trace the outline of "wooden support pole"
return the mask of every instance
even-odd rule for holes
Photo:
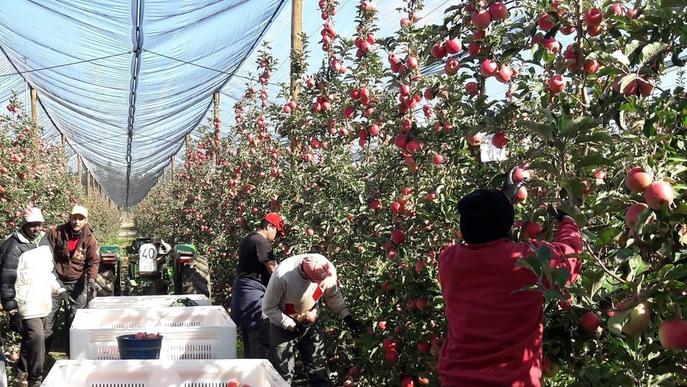
[[[213,93],[213,119],[215,122],[219,122],[220,118],[220,93],[221,92],[217,91]],[[219,130],[219,128],[216,129]]]
[[[79,185],[83,184],[82,179],[82,160],[80,155],[77,155],[77,180]]]
[[[66,156],[66,138],[64,134],[62,132],[61,135],[61,147],[62,151]]]
[[[171,181],[172,179],[173,181],[176,170],[176,158],[174,154],[173,156],[172,154],[170,163],[171,169]]]
[[[302,15],[303,7],[302,0],[292,0],[291,30],[291,50],[292,54],[291,61],[291,72],[290,70],[291,77],[290,90],[291,98],[295,100],[298,94],[298,89],[296,76],[293,70],[295,62],[297,58],[293,57],[293,53],[297,51],[300,52],[303,46],[301,39],[302,27]]]
[[[34,123],[34,156],[37,162],[40,155],[40,132],[38,124],[37,91],[35,88],[31,87],[30,89],[31,101],[31,116]]]

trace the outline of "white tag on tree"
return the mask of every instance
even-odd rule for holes
[[[144,273],[148,272],[157,272],[157,264],[156,260],[157,256],[157,247],[153,244],[148,243],[140,246],[139,251],[139,271]]]
[[[482,162],[503,161],[507,160],[507,154],[506,147],[500,149],[494,146],[492,143],[493,134],[489,134],[484,136],[480,145],[480,158]]]

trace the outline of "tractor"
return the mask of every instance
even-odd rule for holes
[[[104,245],[99,248],[100,262],[98,273],[96,280],[97,295],[98,297],[107,296],[117,296],[121,295],[121,269],[122,261],[121,252],[119,246],[113,245]]]

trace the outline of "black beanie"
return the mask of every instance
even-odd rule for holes
[[[474,244],[487,243],[507,236],[514,222],[514,210],[513,206],[508,199],[501,191],[493,190],[479,189],[469,194],[461,199],[458,205],[458,209],[460,216],[460,228],[463,238],[467,243]]]

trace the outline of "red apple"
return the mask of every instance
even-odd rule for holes
[[[477,82],[471,81],[472,82],[468,82],[465,86],[466,92],[471,95],[475,95],[478,94],[479,90],[479,86]]]
[[[508,10],[504,3],[500,1],[496,1],[489,6],[489,13],[490,15],[492,20],[503,20],[507,18],[508,14]]]
[[[588,28],[588,32],[590,36],[596,36],[600,35],[603,31],[603,28],[601,24],[594,26],[589,26]]]
[[[663,321],[659,326],[658,334],[661,345],[665,348],[675,350],[682,350],[687,349],[687,321],[678,318],[675,319]]]
[[[355,108],[352,106],[347,106],[344,110],[344,117],[348,119],[354,118],[353,117],[355,112]]]
[[[543,231],[542,226],[540,225],[536,222],[527,222],[526,227],[525,225],[525,230],[527,234],[530,239],[536,239],[538,235]]]
[[[235,380],[230,380],[229,382],[228,380],[226,387],[240,387],[240,382],[239,382]]]
[[[603,17],[602,11],[598,8],[592,8],[586,13],[584,17],[586,24],[590,27],[594,27],[600,25],[602,21]]]
[[[636,95],[638,87],[638,83],[637,79],[633,80],[627,84],[623,90],[623,94],[628,97],[631,96]]]
[[[650,96],[653,90],[653,84],[646,80],[642,78],[638,78],[637,80],[637,84],[639,89],[640,94],[644,97],[646,97]]]
[[[557,74],[557,75],[552,76],[547,82],[549,89],[549,90],[551,94],[555,95],[561,92],[565,89],[565,84],[566,84],[565,80],[561,74]]]
[[[505,65],[503,65],[496,74],[496,78],[499,82],[503,83],[507,83],[511,81],[512,75],[512,71],[510,67]]]
[[[612,3],[610,6],[610,8],[614,15],[619,16],[624,16],[625,12],[625,8],[623,4],[619,2],[615,2],[617,3]]]
[[[409,376],[406,376],[402,378],[400,383],[400,387],[413,387],[415,386],[413,378]]]
[[[484,29],[488,28],[488,27],[491,22],[491,18],[490,13],[486,10],[479,10],[481,11],[476,11],[472,13],[471,20],[472,24],[479,29]]]
[[[652,181],[651,176],[645,172],[641,167],[634,167],[629,170],[625,181],[625,185],[630,191],[635,193],[644,191],[644,189],[650,185]]]
[[[381,209],[381,202],[377,199],[373,199],[369,204],[369,208],[376,211],[380,209]]]
[[[675,195],[675,193],[670,183],[662,181],[654,182],[648,185],[644,191],[644,197],[647,204],[653,209],[657,210],[665,207],[669,207],[673,202]]]
[[[557,53],[560,49],[560,43],[553,37],[548,37],[550,38],[545,38],[541,43],[544,48],[551,53]]]
[[[529,179],[531,174],[528,170],[518,167],[514,170],[512,177],[512,180],[516,183],[518,183],[526,179]]]
[[[642,203],[635,203],[631,205],[631,206],[627,208],[624,218],[625,225],[630,228],[634,227],[637,221],[638,217],[644,210],[650,208],[646,204]]]
[[[580,319],[580,323],[584,330],[589,333],[594,333],[600,325],[601,321],[599,317],[592,311],[588,311],[582,315]]]
[[[481,74],[485,77],[489,77],[495,74],[496,71],[498,67],[497,63],[489,59],[485,59],[481,64],[480,70]]]
[[[377,323],[377,327],[379,331],[384,331],[386,328],[386,321],[380,321]]]
[[[481,48],[479,42],[473,41],[468,46],[468,51],[470,56],[475,57],[480,54]]]
[[[493,135],[492,140],[492,145],[500,149],[503,149],[508,143],[508,139],[505,133],[503,132],[498,132]]]
[[[369,128],[369,132],[371,136],[375,136],[379,135],[380,131],[380,128],[378,124],[371,124]]]
[[[544,13],[539,16],[538,23],[539,28],[544,31],[547,31],[553,28],[555,24],[555,20],[553,16],[552,15],[547,13]]]
[[[444,45],[440,43],[436,43],[432,48],[431,52],[433,56],[437,59],[442,59],[447,53],[447,47],[444,47]]]
[[[460,63],[456,59],[452,58],[445,63],[444,69],[447,75],[453,75],[457,73],[460,67]]]
[[[447,39],[445,43],[446,51],[451,54],[461,53],[462,49],[462,43],[460,39],[456,37],[456,38],[451,39]]]
[[[443,156],[441,154],[437,153],[435,153],[433,157],[433,162],[435,165],[439,165],[443,164],[444,160]]]
[[[586,59],[584,63],[583,68],[585,73],[590,74],[594,74],[598,71],[600,66],[598,61],[594,59]]]
[[[528,193],[526,188],[524,187],[520,187],[514,196],[514,200],[519,203],[525,202],[528,196]]]
[[[392,231],[391,235],[391,239],[395,244],[399,245],[406,241],[406,235],[405,231],[397,229]]]
[[[407,67],[413,69],[411,68],[415,68],[418,66],[418,62],[417,58],[411,55],[412,56],[408,56],[406,62]]]
[[[574,25],[565,25],[567,26],[563,26],[560,30],[563,35],[570,35],[576,31],[576,29]]]

